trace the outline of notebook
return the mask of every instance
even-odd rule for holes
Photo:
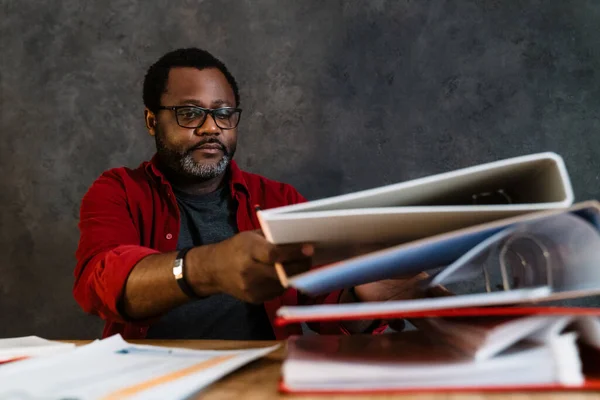
[[[453,319],[444,320],[444,327],[452,329],[449,334],[445,329],[423,327],[419,330],[380,335],[362,335],[344,336],[328,335],[296,336],[287,340],[287,355],[282,367],[281,391],[292,393],[332,393],[436,391],[561,390],[600,389],[600,354],[599,339],[600,323],[596,317],[537,317],[501,318],[483,317],[459,320]],[[462,334],[473,340],[466,345]]]

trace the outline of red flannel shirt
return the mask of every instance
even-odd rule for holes
[[[118,333],[127,339],[139,339],[145,337],[152,320],[140,321],[131,321],[121,314],[118,307],[128,276],[136,264],[144,257],[161,252],[175,251],[178,240],[180,224],[179,210],[171,186],[156,165],[156,156],[151,161],[142,163],[137,169],[119,168],[106,171],[92,185],[82,200],[80,215],[80,242],[76,253],[77,263],[75,272],[74,296],[85,312],[98,315],[106,321],[103,338]],[[254,210],[255,203],[266,209],[307,201],[293,187],[242,171],[233,161],[230,167],[230,191],[237,204],[237,224],[239,231],[260,229]],[[309,298],[300,294],[295,289],[289,289],[281,297],[263,303],[277,339],[283,339],[292,334],[301,334],[300,325],[280,327],[273,325],[276,311],[282,305],[329,303],[338,303],[340,291],[316,298]],[[321,333],[348,333],[337,323],[318,323],[310,327]]]

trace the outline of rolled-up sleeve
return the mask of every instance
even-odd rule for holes
[[[77,263],[75,271],[75,280],[73,292],[75,298],[85,312],[98,315],[103,319],[124,322],[124,318],[119,310],[119,303],[124,291],[126,282],[131,271],[140,260],[149,255],[159,253],[159,251],[140,245],[140,235],[134,223],[128,204],[126,191],[118,176],[107,172],[94,182],[82,200],[80,211],[80,239],[76,255]]]

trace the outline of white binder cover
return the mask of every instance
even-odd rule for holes
[[[573,204],[574,198],[571,183],[562,158],[555,153],[545,152],[488,163],[409,181],[294,205],[259,211],[258,218],[267,240],[277,244],[304,242],[331,244],[366,243],[383,243],[395,245],[491,221],[515,216],[529,212],[565,208]]]

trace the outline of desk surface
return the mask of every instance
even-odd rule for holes
[[[600,399],[600,393],[588,392],[560,392],[520,393],[509,392],[502,394],[478,393],[434,394],[430,393],[397,395],[358,395],[338,396],[286,395],[278,393],[277,387],[280,376],[281,364],[285,355],[283,347],[271,354],[241,368],[215,383],[201,393],[197,398],[204,400],[270,400],[274,399],[319,400],[345,399],[354,400],[385,400],[392,399],[423,400],[492,400],[508,399],[517,400],[583,400]],[[142,340],[130,342],[134,343],[196,349],[211,349],[220,350],[265,347],[278,342],[218,341],[186,340]],[[78,345],[89,343],[89,341],[69,341]]]

